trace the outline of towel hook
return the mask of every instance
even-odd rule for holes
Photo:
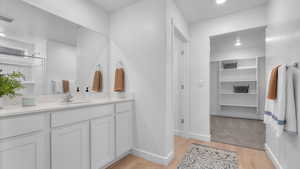
[[[96,67],[99,72],[101,69],[101,64],[97,64]]]
[[[117,68],[122,68],[124,66],[122,61],[118,61],[117,64]]]

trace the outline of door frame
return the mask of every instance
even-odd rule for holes
[[[188,35],[185,35],[178,25],[175,23],[173,19],[171,21],[171,74],[171,84],[172,88],[171,97],[171,111],[173,114],[173,118],[176,110],[175,108],[176,102],[175,104],[176,90],[176,83],[174,77],[175,65],[174,67],[175,51],[174,53],[175,47],[175,37],[178,36],[184,43],[184,95],[184,130],[182,131],[175,130],[175,125],[173,128],[174,132],[174,136],[175,135],[181,136],[187,138],[189,137],[190,127],[190,68],[190,64],[189,45],[190,47],[189,39]],[[175,120],[176,119],[174,117],[173,119],[173,124]]]

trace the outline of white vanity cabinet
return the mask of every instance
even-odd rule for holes
[[[53,108],[46,111],[26,114],[26,113],[13,116],[0,116],[0,169],[93,169],[100,169],[104,168],[121,157],[129,153],[132,148],[132,122],[133,102],[131,101],[112,102],[105,104],[96,104],[77,106],[78,107],[67,106],[62,109]]]
[[[52,169],[102,169],[115,160],[129,152],[132,148],[132,102],[122,102],[118,103],[98,106],[93,106],[82,108],[59,111],[51,113],[51,152],[52,158],[51,157]]]
[[[38,115],[18,116],[11,118],[0,118],[0,169],[50,169],[49,162],[46,158],[48,150],[47,148],[47,144],[49,137],[43,130],[45,129],[48,119],[46,115],[42,114],[43,115]]]
[[[30,136],[20,137],[15,137],[5,141],[1,141],[0,144],[0,169],[44,169],[49,167],[47,167],[47,163],[45,160],[46,150],[45,141],[45,135],[44,135],[40,133],[38,134],[34,134]]]
[[[117,156],[120,156],[132,149],[132,134],[133,130],[132,125],[133,121],[132,120],[132,103],[130,102],[125,102],[127,103],[122,103],[116,104],[116,150]]]
[[[99,169],[103,167],[115,159],[115,123],[114,116],[107,116],[109,117],[104,117],[97,119],[91,121],[91,169]]]
[[[54,129],[51,134],[51,157],[52,169],[89,169],[89,126],[88,122],[78,124],[69,126],[61,128]]]

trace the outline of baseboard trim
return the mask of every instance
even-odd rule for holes
[[[148,152],[143,150],[137,149],[135,149],[137,148],[133,149],[131,153],[136,156],[140,157],[144,159],[155,163],[164,165],[166,166],[173,160],[174,156],[174,152],[170,152],[166,157],[164,156],[163,156],[156,154]]]
[[[273,164],[276,168],[277,169],[283,169],[283,168],[279,162],[279,161],[275,155],[272,151],[270,147],[266,144],[265,145],[265,150],[268,157],[272,162]]]
[[[166,166],[170,164],[173,159],[174,159],[175,155],[173,151],[169,152],[169,153],[166,160],[165,159],[165,164],[164,165]]]
[[[132,150],[130,150],[126,152],[119,156],[115,159],[109,163],[107,164],[103,167],[101,168],[105,169],[111,166],[112,166],[117,162],[128,155],[132,153]]]
[[[202,141],[209,142],[211,141],[211,136],[209,135],[203,135],[194,133],[190,133],[188,134],[189,138],[190,138]]]
[[[182,137],[186,137],[185,132],[180,130],[174,130],[175,135],[178,136]]]

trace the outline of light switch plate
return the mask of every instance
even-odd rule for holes
[[[198,88],[201,88],[205,85],[205,81],[203,80],[199,80],[201,81],[198,81],[196,85],[197,85]]]

